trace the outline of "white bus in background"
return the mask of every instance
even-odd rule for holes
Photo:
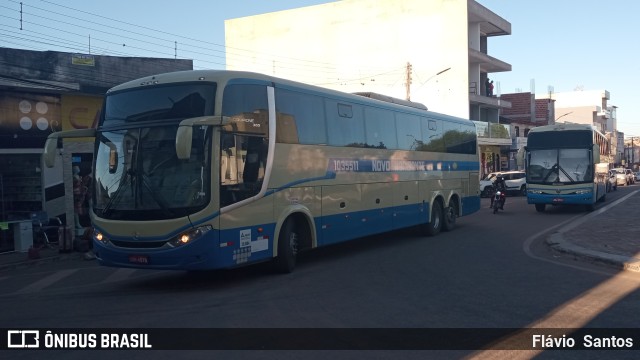
[[[533,128],[529,132],[525,154],[525,166],[527,186],[527,199],[529,204],[534,204],[537,211],[542,213],[547,205],[578,205],[585,206],[587,210],[592,211],[598,201],[604,201],[607,192],[608,172],[609,164],[599,160],[609,154],[608,142],[604,135],[590,125],[572,124],[558,124]]]
[[[107,92],[98,128],[57,133],[49,137],[44,160],[52,159],[58,138],[94,136],[96,140],[91,217],[94,228],[94,251],[102,266],[189,270],[226,268],[272,260],[279,269],[288,273],[295,267],[297,252],[414,225],[430,236],[454,228],[456,217],[470,214],[480,209],[476,131],[471,121],[430,112],[422,105],[371,94],[349,94],[253,73],[230,71],[189,71],[156,75],[119,85]]]

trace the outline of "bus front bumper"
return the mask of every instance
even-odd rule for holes
[[[563,205],[588,205],[594,203],[593,192],[578,194],[552,194],[527,192],[527,200],[528,204],[540,204]]]

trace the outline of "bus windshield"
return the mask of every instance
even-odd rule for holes
[[[108,95],[105,101],[105,109],[97,136],[93,198],[93,209],[97,216],[107,219],[120,220],[157,220],[183,217],[203,209],[210,201],[210,179],[211,163],[209,153],[211,149],[211,130],[206,127],[193,128],[192,151],[189,160],[179,160],[176,155],[175,140],[177,128],[180,121],[192,117],[212,115],[215,91],[215,84],[183,84],[143,88],[119,92]]]
[[[527,176],[527,183],[550,184],[569,184],[589,182],[593,182],[593,173],[591,166],[590,150],[586,149],[540,149],[538,150],[530,150],[529,155],[528,164],[529,170]]]
[[[204,149],[209,147],[205,129],[194,132],[194,146],[190,160],[179,160],[176,155],[175,146],[175,135],[177,126],[159,126],[102,132],[99,137],[96,156],[95,171],[94,210],[97,215],[105,219],[149,220],[166,219],[186,216],[205,207],[209,199],[209,181],[210,163]]]

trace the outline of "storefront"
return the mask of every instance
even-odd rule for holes
[[[510,129],[509,125],[474,121],[478,138],[478,143],[481,178],[492,172],[510,170],[509,153],[512,143]]]
[[[44,144],[48,135],[56,131],[94,127],[97,122],[102,103],[102,97],[90,96],[46,94],[27,92],[6,92],[0,92],[0,252],[14,250],[14,243],[12,225],[25,220],[31,220],[36,213],[45,214],[47,218],[57,217],[64,224],[78,229],[74,233],[82,233],[86,227],[90,225],[88,213],[93,155],[92,139],[74,139],[77,141],[66,141],[58,152],[54,168],[45,168],[42,158]]]

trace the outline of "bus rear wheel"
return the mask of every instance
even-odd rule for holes
[[[442,227],[443,219],[443,211],[441,203],[439,200],[435,200],[432,206],[430,221],[429,223],[423,225],[425,228],[425,233],[429,236],[433,236],[437,235],[440,231]]]
[[[455,228],[456,224],[456,219],[458,212],[457,203],[454,198],[449,201],[449,206],[444,209],[442,227],[442,231],[451,231]]]
[[[287,219],[283,225],[278,238],[278,255],[275,260],[274,264],[277,271],[283,273],[291,273],[295,267],[297,257],[300,235],[294,221],[291,219]]]

